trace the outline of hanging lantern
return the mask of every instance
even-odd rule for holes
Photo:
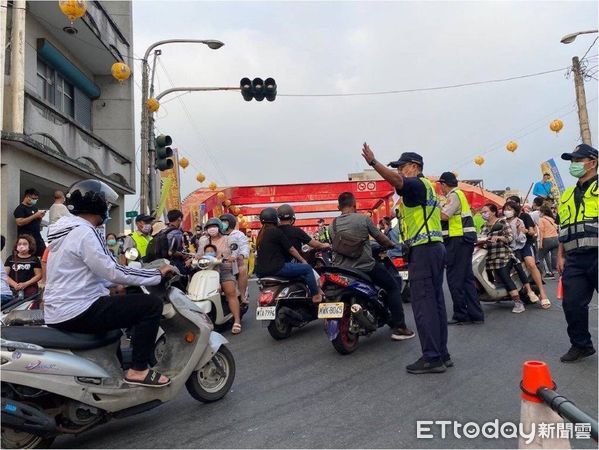
[[[203,183],[204,182],[206,178],[204,174],[202,173],[198,173],[196,177],[196,179],[199,183]]]
[[[222,202],[226,199],[226,194],[225,196],[224,192],[219,192],[217,195],[218,200]]]
[[[511,141],[507,143],[506,147],[507,151],[511,152],[515,152],[518,147],[518,145],[515,141]]]
[[[146,101],[146,105],[148,109],[151,113],[158,111],[160,104],[158,100],[154,98],[150,98]]]
[[[82,0],[59,0],[59,7],[62,13],[69,19],[71,23],[85,15],[86,11],[86,1]]]
[[[215,182],[211,182],[208,187],[209,187],[210,190],[215,191],[217,188],[217,184]]]
[[[239,214],[240,210],[241,209],[237,206],[234,205],[230,207],[230,209],[231,213],[235,215]]]
[[[224,205],[227,207],[230,207],[231,205],[231,200],[228,199],[224,201]]]
[[[237,218],[240,222],[244,220],[244,216],[242,214],[238,214]]]
[[[131,74],[131,70],[128,65],[123,62],[117,62],[112,65],[111,72],[112,76],[116,79],[121,83],[125,81],[129,78]]]
[[[562,120],[558,119],[555,119],[557,120],[553,120],[550,124],[550,130],[556,133],[556,135],[560,132],[563,127],[563,123]]]
[[[475,164],[482,166],[484,164],[485,160],[483,156],[477,156],[474,160]]]

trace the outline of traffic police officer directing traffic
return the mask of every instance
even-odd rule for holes
[[[589,145],[581,144],[571,153],[563,153],[561,159],[571,161],[569,173],[579,179],[576,185],[567,189],[561,197],[559,208],[560,234],[559,232],[558,271],[562,273],[563,293],[563,308],[568,326],[567,330],[571,344],[569,351],[560,358],[563,363],[573,362],[592,355],[595,353],[588,327],[588,308],[594,292],[598,289],[598,208],[599,198],[597,169],[598,161],[598,151]]]
[[[402,198],[401,214],[406,224],[407,231],[406,242],[410,248],[409,263],[408,267],[411,290],[411,302],[423,353],[423,357],[406,368],[409,373],[417,374],[446,372],[446,367],[453,366],[447,347],[447,318],[443,290],[443,275],[446,257],[446,252],[443,241],[439,203],[434,187],[422,174],[423,160],[419,154],[410,152],[402,154],[399,160],[389,164],[395,171],[378,162],[368,144],[364,143],[362,150],[362,155],[368,164],[374,168],[384,179],[391,183]]]
[[[453,302],[453,318],[447,323],[456,325],[475,323],[482,323],[484,319],[484,314],[478,299],[474,275],[472,269],[472,256],[477,239],[477,235],[470,207],[465,195],[458,187],[458,180],[453,172],[444,172],[438,180],[441,190],[448,200],[441,212],[443,235],[447,252],[447,279]]]

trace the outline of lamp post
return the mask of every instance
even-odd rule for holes
[[[579,58],[576,56],[572,58],[572,68],[574,75],[575,88],[578,111],[580,130],[582,142],[591,146],[592,144],[587,108],[586,107],[586,96],[584,86],[584,82]],[[564,44],[572,43],[578,35],[597,33],[599,30],[591,30],[587,31],[582,31],[569,34],[563,37],[560,42]]]
[[[155,171],[152,166],[154,156],[148,143],[150,133],[149,126],[150,116],[146,104],[148,99],[149,85],[149,66],[148,59],[152,50],[161,45],[173,43],[197,43],[206,45],[210,48],[215,50],[220,48],[225,44],[220,41],[216,40],[182,39],[171,39],[158,41],[149,46],[146,51],[142,60],[142,91],[141,106],[142,110],[141,119],[141,169],[140,192],[140,210],[143,214],[148,212],[148,202],[152,201],[154,186]]]

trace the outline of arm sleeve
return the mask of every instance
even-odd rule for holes
[[[6,267],[10,267],[12,264],[12,254],[11,256],[7,256],[9,257],[5,260],[4,265]]]
[[[249,243],[246,237],[243,233],[239,232],[235,236],[235,242],[238,247],[234,254],[237,255],[242,256],[246,259],[248,259],[250,254],[250,248]]]
[[[158,269],[145,270],[143,269],[136,269],[120,265],[103,245],[100,235],[92,229],[85,227],[86,228],[80,242],[79,255],[86,266],[96,275],[115,284],[136,285],[149,286],[159,284],[161,280],[161,275]]]
[[[507,240],[507,244],[510,244],[514,239],[513,232],[512,234],[512,229],[510,225],[506,223],[503,230],[503,235]]]
[[[124,252],[129,249],[132,248],[136,247],[135,241],[129,236],[127,236],[124,241],[123,246],[123,252]]]
[[[461,212],[461,205],[458,197],[456,193],[452,192],[447,198],[448,202],[442,210],[443,213],[450,217],[457,214]]]
[[[303,230],[298,228],[298,231],[299,229],[298,235],[302,244],[308,244],[313,239]]]
[[[373,238],[377,239],[382,233],[374,224],[368,217],[364,216],[365,223],[368,229],[368,232]]]
[[[32,267],[35,269],[36,268],[41,269],[41,262],[39,257],[35,257],[33,261]]]
[[[410,177],[408,178],[404,178],[404,185],[402,189],[397,191],[398,195],[402,196],[403,201],[406,206],[411,207],[420,206],[426,202],[426,188],[423,182],[416,177]]]
[[[28,217],[24,209],[20,205],[15,209],[13,214],[15,218],[24,218]]]

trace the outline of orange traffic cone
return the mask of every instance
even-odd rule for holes
[[[523,366],[523,374],[521,384],[521,425],[528,436],[532,435],[533,439],[525,439],[521,436],[519,440],[519,448],[536,449],[567,449],[571,448],[569,439],[561,436],[555,431],[548,435],[539,433],[540,428],[538,424],[553,424],[554,430],[557,430],[557,423],[563,424],[564,420],[539,398],[536,394],[539,388],[545,387],[551,389],[555,389],[555,384],[552,379],[548,365],[540,361],[526,361]]]

